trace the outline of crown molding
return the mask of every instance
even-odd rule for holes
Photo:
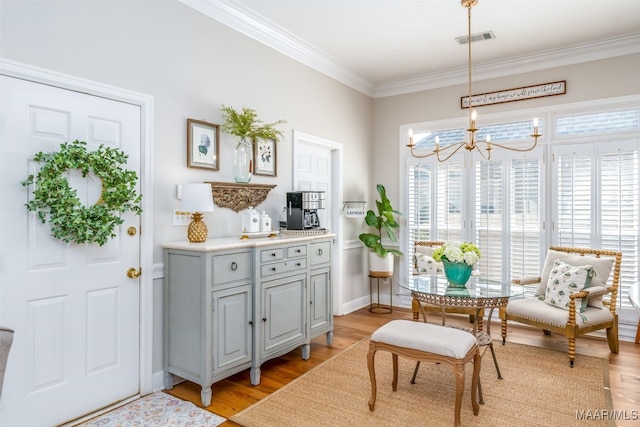
[[[372,98],[380,98],[417,92],[466,83],[468,80],[467,67],[414,77],[398,81],[377,84],[348,68],[314,46],[248,8],[229,0],[179,0],[180,2],[253,39]],[[640,53],[640,32],[623,37],[542,52],[531,55],[525,55],[491,63],[474,65],[474,80],[479,81],[604,59]]]
[[[474,81],[479,81],[526,73],[604,59],[640,53],[640,32],[623,37],[542,52],[530,55],[525,55],[491,63],[473,65]],[[464,67],[403,80],[377,85],[373,98],[379,98],[416,92],[467,83],[468,79],[468,69]]]
[[[368,96],[373,97],[375,90],[375,84],[359,74],[349,69],[328,55],[294,34],[277,25],[250,9],[229,0],[178,0],[182,3],[257,41],[262,43],[287,56],[310,67]]]

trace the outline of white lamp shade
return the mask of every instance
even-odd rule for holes
[[[182,200],[181,207],[183,211],[194,212],[209,212],[214,210],[214,206],[211,185],[204,183],[198,183],[194,184],[183,184],[182,189]]]

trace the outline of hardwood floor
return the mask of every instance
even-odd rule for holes
[[[334,317],[334,337],[332,346],[327,346],[324,336],[313,339],[311,346],[311,355],[309,360],[302,360],[299,349],[265,363],[261,368],[261,383],[255,387],[250,384],[249,369],[214,384],[212,402],[206,409],[219,415],[228,418],[267,396],[314,367],[368,336],[380,326],[393,319],[413,319],[410,309],[395,308],[391,314],[371,314],[364,308],[347,315]],[[581,337],[577,341],[577,364],[581,354],[609,358],[609,369],[613,406],[617,410],[626,410],[629,416],[632,412],[639,415],[640,407],[640,345],[632,342],[621,341],[619,354],[610,353],[606,338]],[[566,352],[567,343],[563,336],[553,334],[547,337],[539,330],[522,325],[510,324],[506,341],[554,349]],[[200,386],[186,381],[175,386],[169,393],[200,406]],[[463,324],[469,320],[463,315],[448,315],[447,323]],[[493,336],[499,336],[500,324],[495,321],[492,325]],[[224,427],[238,426],[234,422],[228,421],[220,425]]]

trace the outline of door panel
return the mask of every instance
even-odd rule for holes
[[[0,75],[0,86],[2,91],[0,133],[0,262],[0,323],[16,330],[16,334],[8,363],[1,405],[2,425],[48,426],[65,422],[137,394],[139,390],[139,280],[126,277],[126,269],[140,266],[140,235],[130,236],[125,231],[130,225],[139,228],[140,218],[129,212],[121,215],[125,222],[114,231],[117,236],[104,245],[65,243],[51,237],[49,224],[42,224],[35,213],[25,210],[32,188],[20,184],[30,174],[37,173],[39,165],[32,160],[35,153],[57,151],[61,143],[77,139],[87,141],[89,151],[102,144],[119,148],[129,155],[127,168],[140,174],[141,114],[138,106]],[[83,204],[91,206],[99,197],[102,184],[91,176],[84,178],[76,171],[67,171],[66,176]]]

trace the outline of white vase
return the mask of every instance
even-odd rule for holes
[[[393,254],[389,253],[384,257],[379,256],[376,252],[369,252],[369,272],[376,274],[385,274],[383,273],[393,274],[394,268],[394,258]]]

